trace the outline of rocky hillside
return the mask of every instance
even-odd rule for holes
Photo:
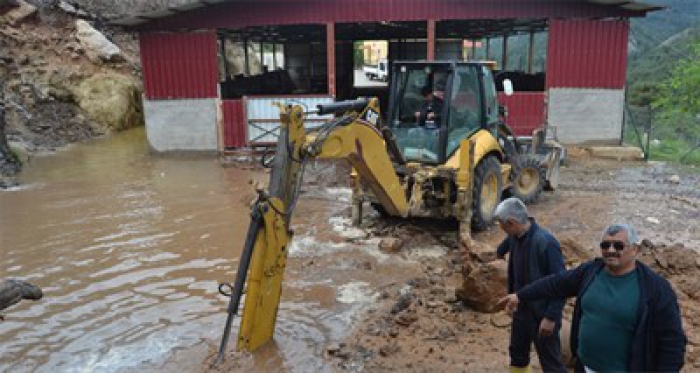
[[[12,176],[19,172],[22,163],[27,161],[36,152],[53,150],[72,142],[81,141],[115,131],[143,124],[137,43],[136,36],[106,27],[101,18],[64,2],[0,0],[0,111],[5,111],[0,120],[0,186],[12,185]]]

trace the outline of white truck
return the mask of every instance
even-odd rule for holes
[[[363,65],[363,71],[369,80],[378,80],[384,82],[388,81],[389,71],[389,65],[386,59],[379,60],[377,65]]]

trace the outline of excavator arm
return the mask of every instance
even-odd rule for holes
[[[395,170],[385,144],[385,139],[377,126],[380,117],[378,99],[348,101],[318,106],[318,114],[343,114],[330,121],[313,133],[307,133],[303,123],[305,114],[301,106],[280,106],[281,127],[268,190],[258,190],[258,198],[253,207],[244,249],[241,255],[234,285],[220,284],[219,291],[230,298],[227,319],[216,363],[223,361],[234,317],[238,312],[242,295],[246,294],[237,343],[237,350],[254,351],[272,338],[280,302],[281,290],[289,245],[292,239],[290,223],[299,193],[305,165],[314,158],[347,159],[361,179],[377,197],[389,214],[406,217],[408,209],[407,197]]]

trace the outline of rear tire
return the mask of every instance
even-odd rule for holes
[[[512,185],[509,192],[512,196],[517,198],[527,204],[535,202],[541,194],[546,184],[546,169],[537,158],[530,156],[520,156],[514,159],[512,175]]]
[[[476,231],[482,231],[489,227],[493,221],[496,207],[501,200],[501,194],[503,182],[501,176],[500,167],[500,163],[495,156],[487,156],[480,161],[475,168],[474,177],[474,185],[472,206],[473,210],[472,221],[472,228]]]

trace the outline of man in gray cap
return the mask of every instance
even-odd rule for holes
[[[509,253],[508,264],[508,293],[517,292],[531,282],[565,270],[564,263],[559,243],[550,232],[539,226],[529,215],[526,207],[521,200],[514,197],[503,200],[496,208],[495,217],[500,227],[508,236],[497,249],[497,256],[502,258]],[[544,300],[525,302],[513,308],[509,348],[511,372],[530,372],[530,346],[534,343],[542,369],[546,372],[567,372],[562,360],[559,334],[564,299]]]

